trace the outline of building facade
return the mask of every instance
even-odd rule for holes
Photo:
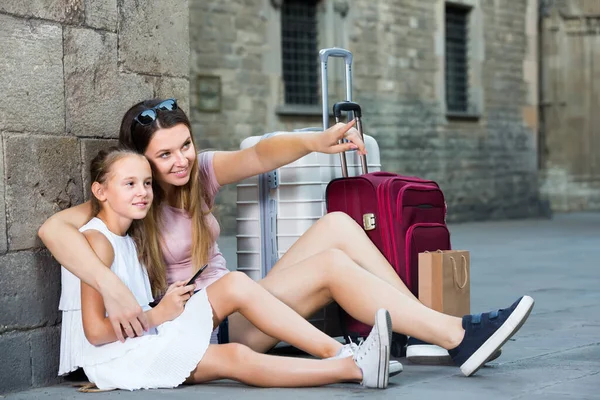
[[[335,46],[349,49],[354,54],[353,77],[353,99],[362,105],[365,131],[379,141],[384,170],[436,179],[447,196],[449,221],[539,216],[546,208],[539,194],[538,155],[538,2],[533,0],[484,1],[480,0],[331,0],[307,1],[263,0],[206,2],[201,0],[190,0],[191,110],[195,136],[202,148],[235,149],[245,137],[280,130],[321,125],[318,49]],[[222,190],[218,211],[226,233],[235,231],[235,186]],[[343,63],[333,59],[330,69],[330,98],[344,99]]]

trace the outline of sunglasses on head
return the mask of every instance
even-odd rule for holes
[[[157,119],[157,111],[173,111],[178,109],[177,103],[175,99],[168,99],[161,102],[155,106],[151,108],[145,110],[139,113],[133,120],[141,125],[149,125]]]

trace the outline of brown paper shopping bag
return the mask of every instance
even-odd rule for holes
[[[445,314],[461,317],[470,313],[470,256],[468,251],[458,250],[439,250],[435,252],[419,253],[419,300],[428,307]]]

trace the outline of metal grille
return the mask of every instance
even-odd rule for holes
[[[446,4],[445,15],[445,73],[447,110],[451,112],[468,112],[469,92],[468,76],[469,72],[468,53],[468,44],[469,26],[468,22],[470,9],[468,8]]]
[[[319,104],[318,79],[317,8],[317,0],[284,0],[281,11],[283,76],[285,85],[285,104],[315,105]]]

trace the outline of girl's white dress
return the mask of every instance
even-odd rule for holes
[[[132,390],[146,388],[169,388],[178,386],[190,375],[202,358],[208,347],[213,325],[213,312],[204,289],[193,295],[187,303],[182,314],[174,320],[162,324],[146,333],[142,337],[128,338],[124,343],[115,342],[95,347],[87,341],[83,330],[81,308],[81,291],[80,280],[62,266],[62,289],[59,308],[62,312],[62,325],[59,376],[82,367],[90,380],[100,389],[110,389],[115,388]],[[114,260],[111,269],[129,288],[144,311],[151,309],[149,304],[153,301],[150,285],[147,273],[138,260],[135,243],[131,237],[116,235],[109,230],[101,219],[94,218],[80,229],[80,231],[95,230],[106,236],[114,249]]]

